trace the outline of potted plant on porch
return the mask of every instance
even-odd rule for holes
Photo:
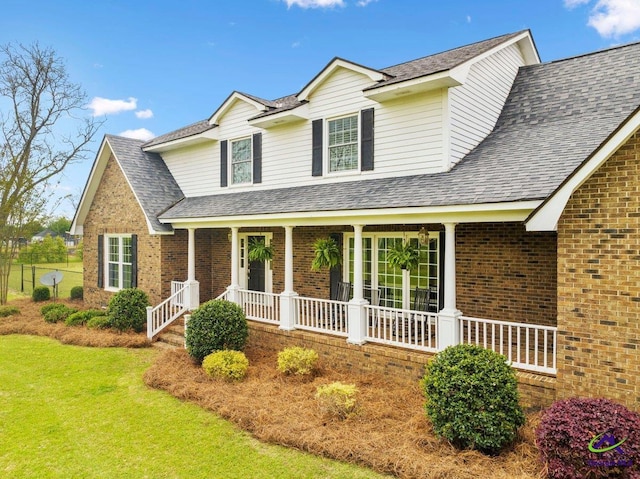
[[[248,257],[250,261],[257,261],[262,262],[271,261],[273,258],[273,247],[270,245],[266,245],[265,238],[259,239],[254,238],[249,242],[249,246]]]
[[[419,262],[419,250],[408,241],[400,243],[396,243],[387,254],[386,258],[388,263],[393,267],[398,267],[404,270],[410,270],[418,266]]]
[[[336,241],[332,238],[318,238],[313,245],[314,253],[315,255],[311,267],[313,271],[318,271],[324,268],[330,269],[342,263],[342,257],[340,249]]]

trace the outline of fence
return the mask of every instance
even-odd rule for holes
[[[32,265],[20,264],[13,264],[9,278],[9,288],[18,292],[31,295],[35,287],[43,286],[39,279],[45,274],[55,271],[61,272],[63,276],[58,286],[58,296],[61,298],[69,298],[71,288],[83,285],[83,275],[82,271],[76,271],[58,268],[50,268]]]

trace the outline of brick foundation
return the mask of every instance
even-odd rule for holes
[[[410,381],[418,381],[424,374],[424,368],[432,354],[372,344],[354,345],[347,343],[346,339],[305,331],[282,331],[275,326],[249,321],[249,345],[260,347],[275,354],[285,348],[292,346],[300,346],[314,349],[319,355],[320,361],[333,368],[357,374],[376,374],[389,375]],[[555,378],[528,373],[518,372],[518,387],[523,407],[547,407],[555,400]]]

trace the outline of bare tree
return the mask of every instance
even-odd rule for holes
[[[37,218],[46,202],[49,184],[70,163],[84,159],[89,152],[88,145],[101,124],[85,114],[86,95],[80,86],[70,81],[64,61],[50,48],[41,48],[37,43],[29,46],[8,44],[0,47],[0,288],[0,304],[6,303],[9,277],[12,259],[24,225]]]

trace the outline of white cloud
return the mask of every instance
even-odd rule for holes
[[[615,37],[634,32],[640,28],[640,0],[599,0],[596,5],[589,19],[588,25],[594,27],[602,37]]]
[[[467,15],[466,18],[467,23],[471,23],[472,19],[470,15]]]
[[[300,41],[297,41],[293,42],[291,46],[292,48],[296,48],[301,46],[301,42]]]
[[[564,4],[566,8],[572,9],[580,5],[587,4],[591,0],[564,0]]]
[[[87,106],[89,109],[93,110],[93,117],[112,114],[117,114],[126,111],[135,110],[137,106],[137,99],[132,97],[127,100],[113,100],[95,96]]]
[[[147,141],[157,136],[152,132],[145,128],[140,128],[138,129],[132,129],[121,132],[119,135],[128,138],[136,139],[140,140]]]
[[[140,119],[148,119],[153,117],[153,113],[151,109],[146,109],[144,110],[140,110],[135,112],[135,116]]]
[[[344,0],[283,0],[289,8],[294,5],[298,6],[302,8],[330,8],[338,6],[343,8],[344,4]]]
[[[368,4],[379,0],[358,0],[357,5],[357,6],[364,7],[368,5]]]

